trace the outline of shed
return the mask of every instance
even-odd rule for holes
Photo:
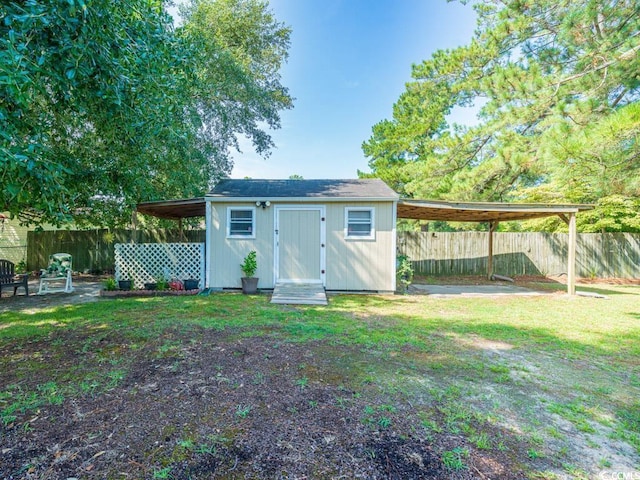
[[[395,230],[398,195],[380,179],[320,180],[278,180],[228,179],[219,183],[205,197],[207,238],[206,243],[207,284],[212,288],[237,288],[241,286],[240,265],[247,254],[254,249],[257,253],[259,288],[273,288],[276,283],[319,283],[328,290],[393,292],[395,288],[396,234]]]
[[[593,205],[571,204],[529,204],[450,202],[431,200],[399,199],[398,195],[379,179],[353,179],[349,180],[224,180],[204,197],[190,199],[140,203],[137,212],[163,218],[180,220],[185,217],[206,216],[206,286],[213,288],[238,288],[240,284],[240,264],[247,253],[253,249],[258,253],[260,288],[273,288],[276,282],[316,282],[331,290],[388,292],[395,290],[396,218],[474,222],[488,222],[488,276],[492,273],[492,246],[494,233],[499,221],[523,220],[557,215],[569,225],[567,260],[567,289],[569,294],[575,294],[576,216],[579,212],[592,209]]]

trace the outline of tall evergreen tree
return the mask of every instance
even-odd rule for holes
[[[372,171],[361,175],[381,176],[405,196],[467,200],[573,202],[600,202],[613,195],[631,199],[640,197],[640,104],[640,4],[634,0],[479,0],[473,4],[478,16],[478,27],[470,44],[453,50],[440,51],[412,69],[412,80],[394,106],[393,118],[374,125],[372,137],[362,145]],[[476,126],[448,125],[447,117],[455,107],[474,105],[482,105]]]

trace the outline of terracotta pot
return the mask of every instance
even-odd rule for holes
[[[241,277],[242,285],[242,290],[243,294],[256,294],[257,290],[258,278],[256,277]]]

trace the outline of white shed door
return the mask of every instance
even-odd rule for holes
[[[283,282],[314,283],[324,283],[324,211],[324,207],[308,207],[304,208],[288,207],[276,207],[276,281]]]

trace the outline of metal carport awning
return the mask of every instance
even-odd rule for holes
[[[593,209],[593,205],[579,204],[524,204],[484,202],[451,202],[441,201],[400,199],[397,205],[397,218],[435,221],[464,222],[489,222],[487,275],[491,278],[493,266],[493,235],[500,221],[519,221],[558,215],[569,227],[568,253],[567,264],[567,292],[571,295],[575,295],[576,249],[577,236],[576,223],[576,216],[579,212]]]
[[[594,205],[576,204],[526,204],[487,202],[451,202],[432,200],[426,200],[400,199],[398,203],[397,212],[399,218],[404,218],[435,221],[478,222],[494,222],[520,220],[527,220],[557,215],[562,218],[583,211],[592,209]]]
[[[179,220],[183,218],[188,218],[201,216],[205,217],[205,200],[203,196],[197,198],[174,200],[160,201],[144,202],[137,205],[136,212],[165,219]]]

